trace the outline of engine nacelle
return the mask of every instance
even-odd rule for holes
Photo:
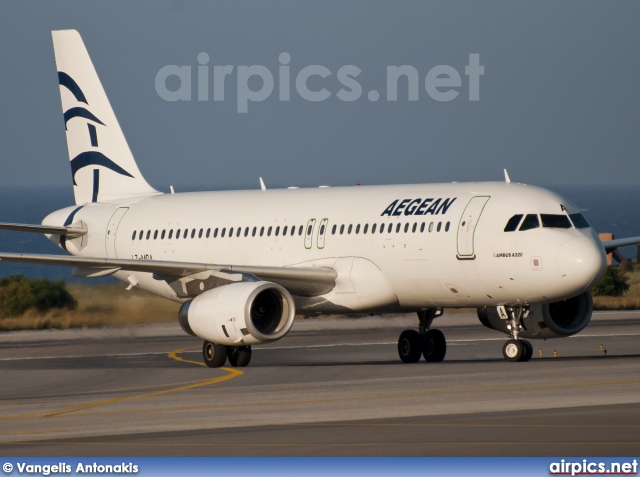
[[[589,291],[575,297],[565,300],[548,304],[531,306],[528,313],[522,320],[523,329],[518,335],[523,338],[544,339],[567,337],[576,334],[585,328],[591,319],[593,308],[593,300]],[[478,316],[481,322],[485,327],[507,334],[511,334],[507,327],[508,320],[501,319],[496,308],[478,308]]]
[[[214,343],[235,346],[272,342],[284,337],[292,327],[295,315],[295,304],[289,292],[278,284],[263,281],[228,284],[206,291],[192,300],[183,304],[179,313],[179,322],[184,332]]]

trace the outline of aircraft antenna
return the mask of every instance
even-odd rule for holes
[[[260,184],[261,186],[261,190],[264,191],[266,190],[266,187],[264,182],[262,178],[263,177],[259,177]]]
[[[504,170],[505,182],[510,183],[511,181],[511,180],[507,171],[506,169],[506,168],[502,170]]]

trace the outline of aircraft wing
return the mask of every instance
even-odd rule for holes
[[[631,245],[640,244],[640,237],[630,237],[628,238],[616,239],[602,242],[605,249],[606,253],[609,253],[619,247]]]
[[[326,267],[272,267],[223,265],[199,263],[108,258],[84,257],[60,255],[0,253],[0,261],[28,263],[44,265],[70,266],[77,267],[83,271],[83,275],[88,277],[109,275],[120,270],[153,273],[156,279],[171,281],[209,271],[222,272],[228,274],[245,274],[254,275],[263,280],[277,283],[288,289],[293,294],[303,296],[315,296],[327,293],[334,288],[337,274],[333,269]]]

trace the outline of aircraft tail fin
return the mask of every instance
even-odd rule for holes
[[[160,193],[149,185],[140,172],[121,129],[80,35],[76,30],[59,30],[52,33],[69,156],[71,167],[75,198],[77,204],[92,202],[116,200],[129,197],[152,195]]]

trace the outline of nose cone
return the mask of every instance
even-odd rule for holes
[[[558,252],[558,266],[562,281],[568,281],[578,291],[578,289],[586,290],[592,287],[601,278],[605,271],[606,267],[606,258],[603,247],[594,238],[586,237],[581,237],[572,239],[561,246]]]

